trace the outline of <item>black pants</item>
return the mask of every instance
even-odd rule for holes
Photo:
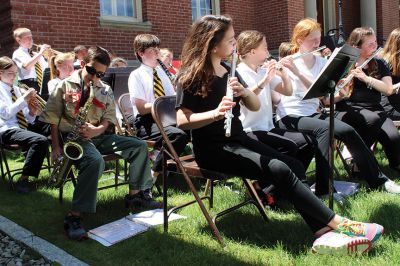
[[[295,130],[314,135],[318,143],[318,149],[316,155],[316,176],[321,177],[316,180],[316,194],[321,195],[327,194],[329,190],[328,180],[329,172],[329,116],[324,114],[317,113],[311,116],[302,116],[288,115],[282,118],[279,122],[279,127],[291,130]],[[378,187],[388,180],[388,179],[379,168],[378,164],[371,151],[366,145],[353,127],[335,118],[334,125],[334,134],[335,138],[344,142],[349,149],[355,162],[360,170],[360,174],[367,182],[371,188],[376,188]]]
[[[30,124],[27,130],[18,128],[13,128],[5,131],[0,134],[0,142],[3,144],[17,144],[22,147],[25,157],[25,163],[23,167],[22,174],[28,176],[38,177],[40,171],[45,157],[48,150],[48,139],[42,135],[29,130],[31,126]]]
[[[296,159],[280,153],[268,146],[244,135],[240,140],[221,143],[204,143],[196,144],[194,141],[194,149],[196,160],[201,167],[212,170],[257,180],[270,182],[286,197],[291,201],[296,209],[302,216],[313,232],[315,232],[326,226],[332,219],[335,215],[333,211],[326,207],[299,179],[304,179],[305,175],[303,165]]]
[[[136,123],[137,135],[140,138],[144,140],[151,140],[156,141],[154,148],[159,149],[162,145],[162,137],[160,132],[157,126],[154,122],[150,122],[146,121],[146,123],[139,123],[141,124]],[[176,152],[179,155],[184,151],[185,147],[189,140],[188,135],[182,130],[176,127],[172,126],[165,126],[164,129]],[[162,171],[162,154],[159,154],[155,160],[153,167],[153,171],[159,172]]]
[[[357,131],[368,147],[370,147],[377,140],[382,146],[388,159],[390,167],[398,167],[400,163],[400,136],[398,131],[392,120],[387,115],[383,107],[379,105],[366,107],[359,106],[353,103],[353,104],[345,102],[337,106],[336,118],[352,126]]]
[[[253,131],[246,134],[251,138],[257,140],[265,144],[282,153],[293,157],[300,161],[303,165],[306,170],[314,157],[314,145],[317,145],[317,141],[313,136],[303,133],[295,131],[289,131],[284,129],[278,128],[274,128],[269,131]]]

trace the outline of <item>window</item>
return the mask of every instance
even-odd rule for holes
[[[205,15],[212,14],[219,14],[219,0],[192,0],[192,21],[196,21],[199,18]]]
[[[138,18],[138,14],[137,2],[141,2],[140,1],[132,0],[100,0],[100,13],[102,17],[117,17],[120,19],[137,20]]]
[[[151,30],[151,22],[143,22],[142,15],[142,0],[100,0],[100,25],[104,26],[127,27],[135,27],[139,30],[147,31]]]

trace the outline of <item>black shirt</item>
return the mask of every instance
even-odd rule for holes
[[[222,77],[214,76],[214,78],[210,85],[208,94],[205,98],[194,93],[200,89],[200,84],[191,87],[183,89],[181,84],[178,81],[177,88],[177,95],[176,108],[184,107],[190,110],[194,113],[200,113],[216,109],[223,98],[226,94],[228,73],[230,72],[230,68],[223,63],[221,64],[229,71]],[[238,140],[245,135],[241,122],[239,119],[240,111],[240,97],[233,97],[236,104],[233,108],[232,112],[234,116],[232,119],[231,128],[231,137],[225,137],[224,119],[219,120],[197,129],[192,129],[192,137],[194,146],[201,149],[201,145],[208,145],[211,143],[224,143],[227,141],[231,141]],[[236,74],[240,83],[246,85],[242,79]]]
[[[388,112],[392,112],[395,110],[398,112],[400,112],[400,94],[393,94],[389,96],[383,95],[382,94],[381,104],[385,109]],[[392,75],[392,83],[395,84],[399,82],[400,82],[400,77]]]
[[[361,106],[365,106],[380,105],[381,97],[381,92],[377,91],[378,90],[368,88],[366,83],[363,82],[356,78],[353,79],[354,84],[352,93],[350,97],[347,101],[354,103]],[[391,76],[390,70],[385,61],[381,59],[371,59],[376,61],[378,66],[379,80],[386,76]],[[369,76],[369,69],[363,69],[364,73]]]

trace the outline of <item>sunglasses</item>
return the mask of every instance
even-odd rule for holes
[[[97,70],[93,67],[88,65],[85,65],[85,68],[88,73],[88,74],[92,75],[96,75],[96,77],[101,78],[102,78],[106,75],[105,74],[104,72],[100,72],[96,71]]]

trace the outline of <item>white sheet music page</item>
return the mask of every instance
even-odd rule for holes
[[[123,218],[115,221],[101,226],[96,228],[89,231],[89,237],[92,239],[97,241],[106,246],[110,246],[121,241],[143,232],[147,231],[149,227],[141,224],[132,222],[133,221]]]
[[[126,216],[126,218],[134,222],[135,222],[148,226],[153,226],[163,224],[163,209],[155,209],[153,210],[146,211],[136,214],[132,214],[128,216]],[[169,216],[168,221],[171,221],[186,218],[185,216],[180,215],[173,213]]]
[[[110,223],[101,226],[93,229],[88,232],[89,238],[97,241],[105,246],[110,246],[121,241],[146,231],[151,227],[156,225],[163,224],[163,209],[155,209],[135,214],[131,214],[125,217]],[[174,213],[169,216],[169,221],[185,218],[185,217]]]

